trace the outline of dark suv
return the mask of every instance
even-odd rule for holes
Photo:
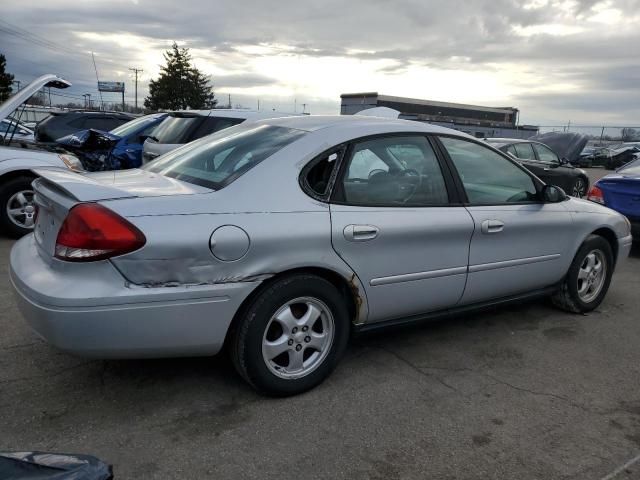
[[[126,113],[114,112],[80,111],[71,111],[73,112],[54,113],[39,123],[36,128],[35,133],[36,142],[53,142],[60,138],[81,130],[94,129],[105,131],[109,131],[121,125],[134,119],[135,117]]]
[[[575,197],[582,198],[587,194],[589,187],[589,181],[587,173],[583,170],[573,166],[565,159],[561,159],[553,150],[543,143],[527,140],[500,138],[487,138],[487,143],[510,155],[547,184],[558,186],[563,189],[566,193]]]

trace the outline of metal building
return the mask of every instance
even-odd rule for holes
[[[478,138],[495,137],[520,138],[528,138],[538,133],[538,127],[527,125],[518,125],[519,110],[514,107],[488,107],[383,95],[373,92],[341,94],[341,115],[352,115],[369,108],[380,107],[387,107],[401,112],[400,118],[430,123],[444,126],[468,133]]]

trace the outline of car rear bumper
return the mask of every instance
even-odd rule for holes
[[[132,358],[201,355],[213,355],[221,349],[232,318],[242,302],[256,286],[258,282],[239,282],[209,285],[148,288],[129,285],[110,262],[105,261],[82,264],[71,264],[53,259],[48,261],[40,255],[32,234],[16,242],[11,252],[10,277],[20,310],[29,325],[39,336],[59,349],[82,356],[98,358]]]

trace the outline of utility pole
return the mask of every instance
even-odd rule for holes
[[[142,69],[134,67],[133,68],[129,68],[129,70],[134,72],[135,76],[135,111],[137,114],[138,106],[138,98],[137,100],[138,94],[138,74],[144,71]]]
[[[232,95],[228,94],[228,107],[230,110],[232,106],[231,101],[231,96]]]

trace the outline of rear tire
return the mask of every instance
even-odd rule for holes
[[[553,304],[566,311],[574,313],[585,313],[593,310],[598,307],[603,300],[608,290],[614,269],[614,258],[610,244],[603,237],[596,235],[590,235],[585,241],[577,252],[559,291],[552,296]]]
[[[578,198],[582,198],[586,196],[588,188],[588,181],[584,177],[580,176],[576,178],[576,179],[572,188],[572,196]]]
[[[3,233],[13,238],[18,238],[32,232],[35,219],[35,210],[33,202],[33,188],[31,184],[35,178],[27,176],[20,176],[11,179],[3,183],[0,187],[0,227]]]
[[[323,278],[308,274],[295,274],[278,280],[259,293],[243,311],[235,330],[231,335],[230,353],[235,366],[241,376],[257,390],[265,394],[275,396],[287,396],[302,393],[320,384],[335,368],[347,345],[350,330],[349,317],[344,298],[332,284]]]

